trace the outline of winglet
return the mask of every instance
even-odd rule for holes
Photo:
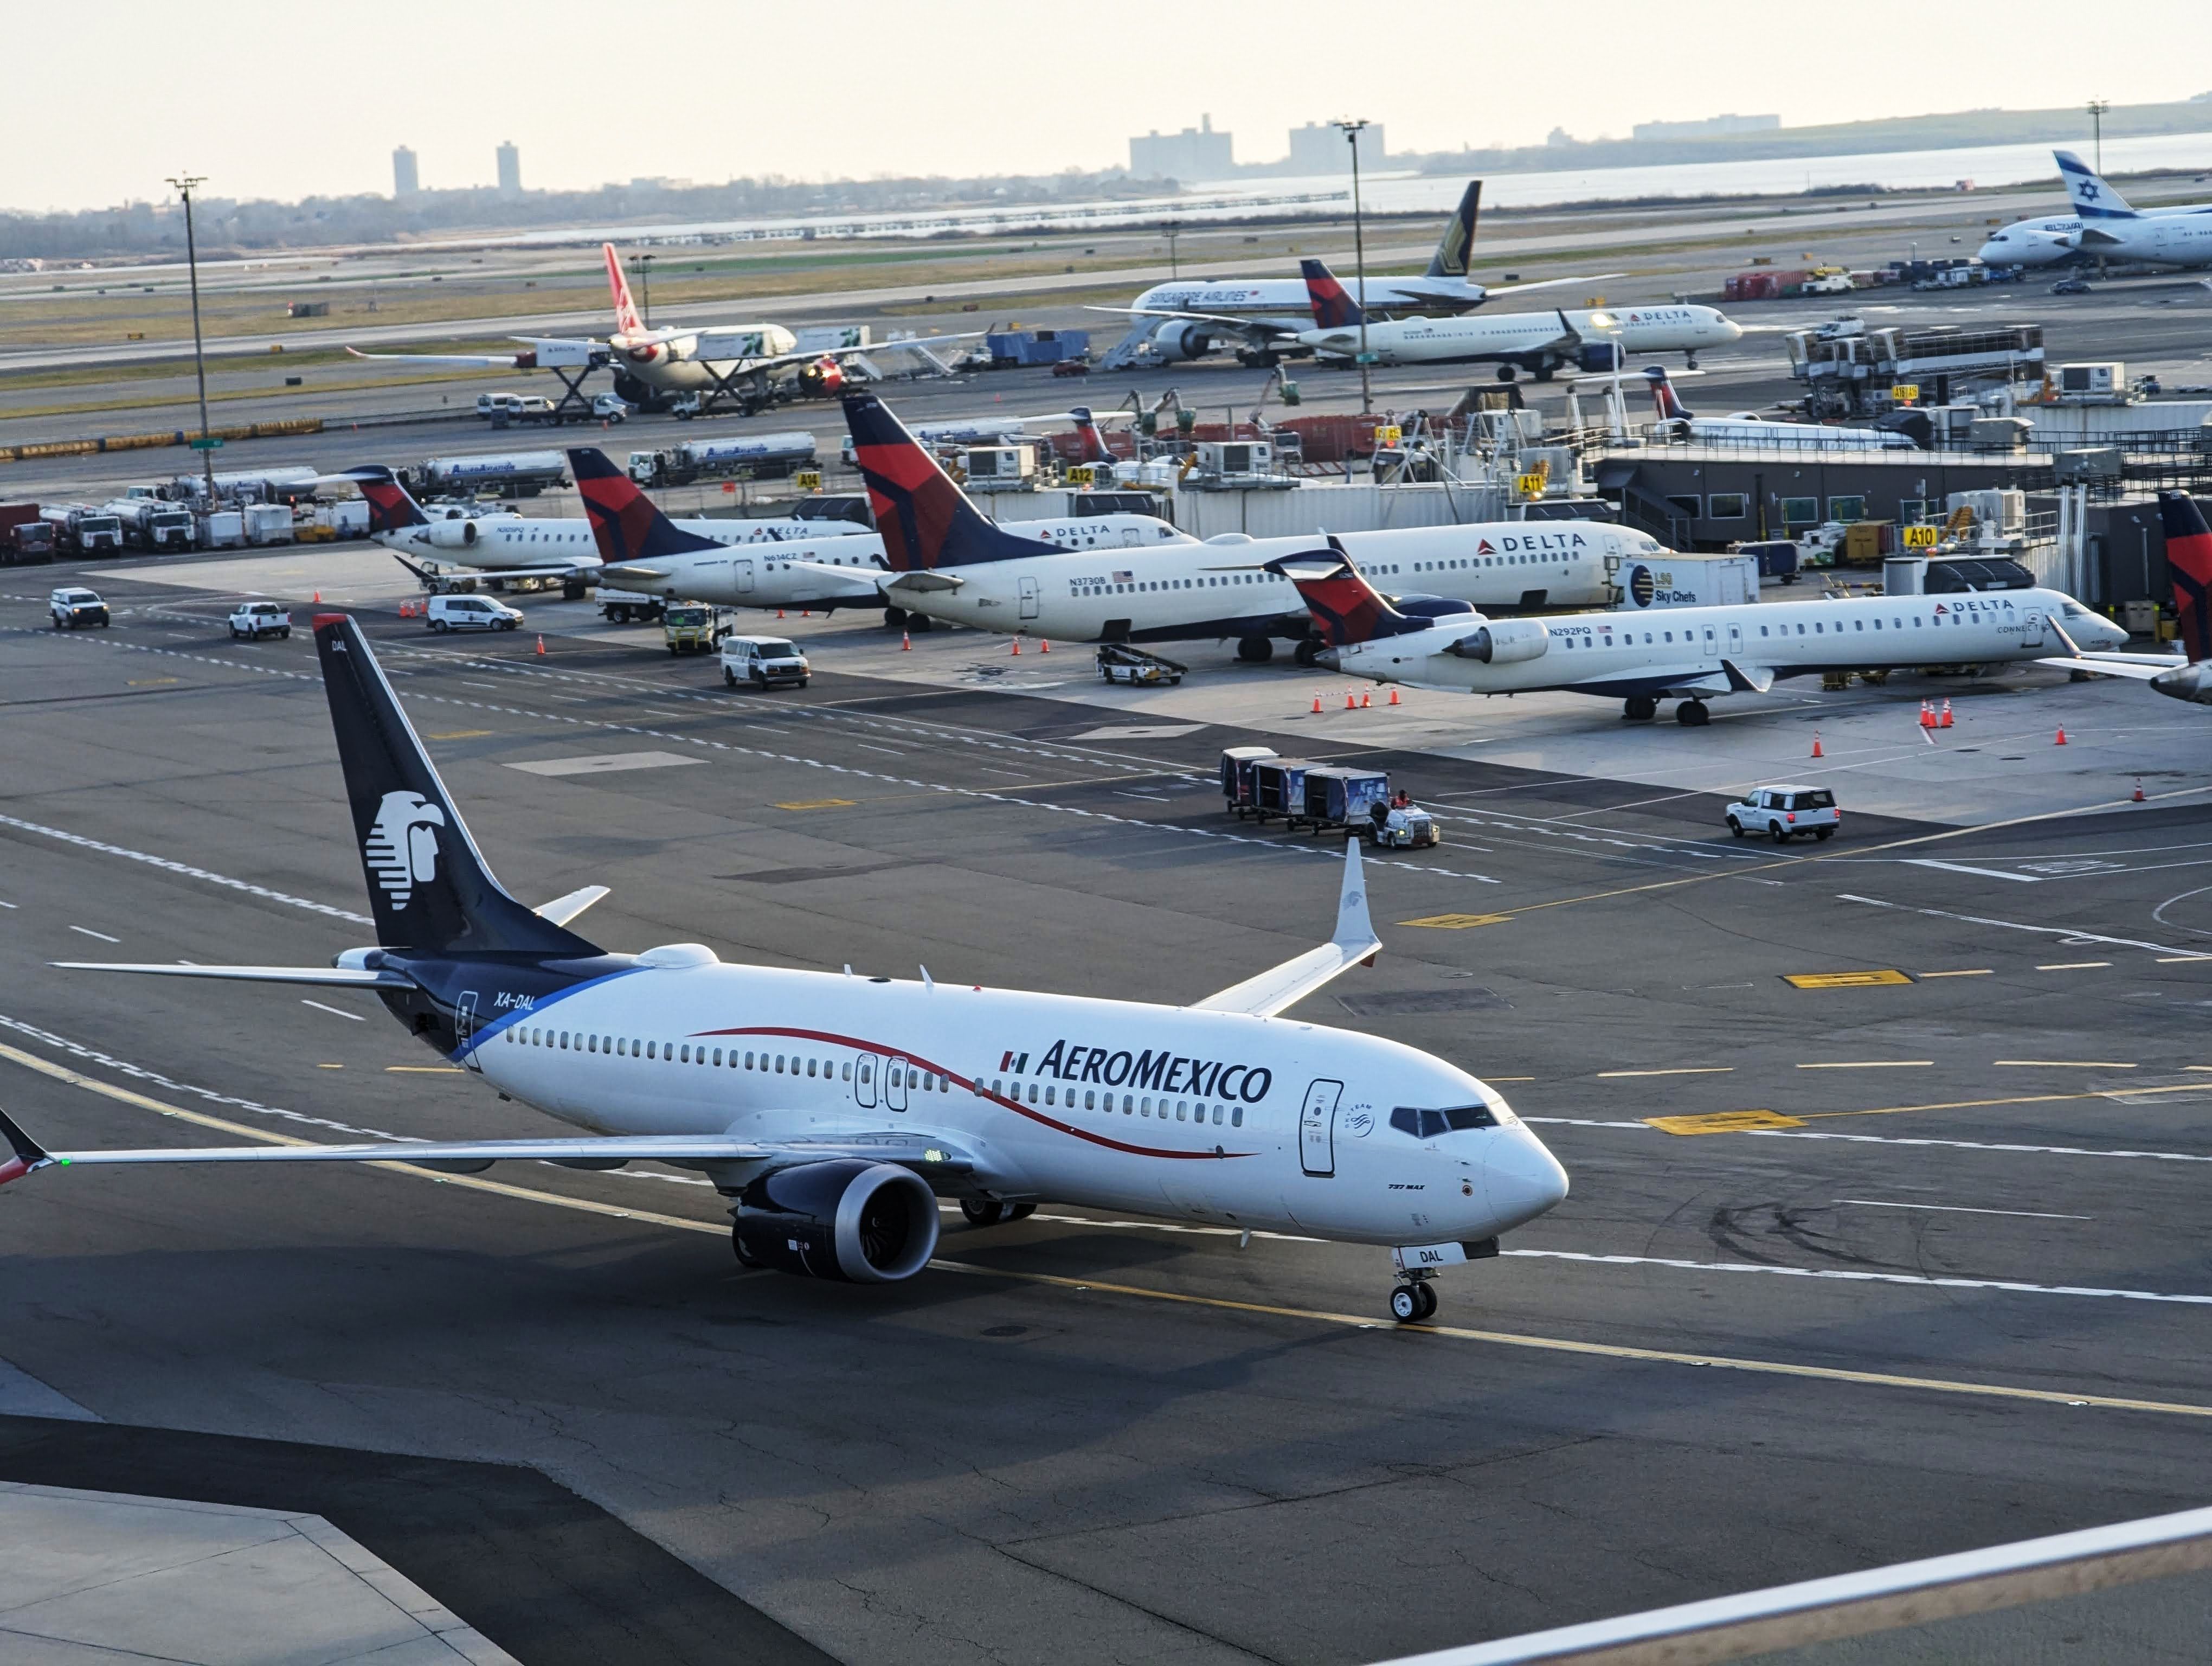
[[[1356,836],[1347,840],[1336,928],[1332,942],[1351,952],[1356,951],[1370,964],[1374,952],[1381,947],[1369,911],[1359,840]]]
[[[1329,942],[1194,1004],[1193,1009],[1269,1017],[1280,1013],[1328,983],[1355,964],[1371,966],[1382,946],[1370,917],[1358,834],[1348,839],[1335,933]]]
[[[0,1161],[0,1184],[5,1184],[49,1164],[53,1160],[45,1150],[3,1110],[0,1110],[0,1134],[4,1134],[13,1154],[9,1158]]]

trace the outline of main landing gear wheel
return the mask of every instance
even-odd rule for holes
[[[1024,1219],[1034,1213],[1036,1207],[1034,1203],[1006,1204],[994,1201],[963,1201],[960,1206],[963,1215],[971,1226],[980,1228]]]
[[[1240,661],[1249,663],[1265,663],[1272,660],[1273,654],[1273,641],[1263,635],[1239,639],[1236,655]]]
[[[1701,701],[1689,700],[1681,702],[1677,705],[1676,716],[1678,722],[1686,727],[1705,727],[1710,721],[1710,708]]]
[[[1657,713],[1658,701],[1656,696],[1638,695],[1627,697],[1624,703],[1624,717],[1630,721],[1644,721],[1654,719]]]
[[[906,626],[908,617],[905,611],[896,607],[885,607],[884,617],[884,625],[885,629],[898,629]]]
[[[1495,374],[1497,380],[1502,383],[1511,383],[1516,380],[1516,371],[1515,367],[1510,364],[1499,365]]]
[[[1293,652],[1295,663],[1301,667],[1310,667],[1315,662],[1315,655],[1322,645],[1317,639],[1305,638],[1300,640],[1295,646]]]
[[[1394,1319],[1401,1323],[1419,1323],[1432,1316],[1437,1310],[1438,1299],[1433,1286],[1425,1280],[1399,1285],[1394,1289],[1389,1298],[1390,1311]]]

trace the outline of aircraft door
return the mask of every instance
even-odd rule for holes
[[[1711,625],[1703,626],[1703,640],[1705,654],[1709,658],[1717,657],[1718,652],[1716,630]]]
[[[1132,547],[1138,545],[1140,541],[1140,530],[1133,525],[1122,527],[1121,541],[1123,545]]]
[[[854,1096],[857,1104],[864,1108],[872,1108],[878,1103],[877,1075],[882,1067],[882,1061],[873,1055],[863,1054],[855,1061]]]
[[[753,593],[755,585],[754,565],[750,557],[739,557],[733,560],[732,566],[735,575],[737,591],[743,595]]]
[[[468,990],[459,996],[456,1007],[455,1024],[457,1047],[463,1050],[463,1060],[467,1068],[481,1073],[482,1066],[475,1052],[470,1046],[476,1028],[478,993]]]
[[[1024,576],[1019,580],[1019,617],[1024,620],[1034,620],[1039,617],[1040,601],[1039,582],[1036,578]]]
[[[902,1112],[908,1109],[906,1084],[908,1067],[904,1060],[894,1058],[885,1061],[884,1102],[888,1110]]]
[[[1300,1112],[1300,1152],[1303,1171],[1309,1177],[1327,1177],[1334,1176],[1334,1128],[1343,1083],[1331,1079],[1316,1079],[1310,1085]]]
[[[1729,657],[1733,660],[1740,660],[1743,649],[1742,634],[1741,624],[1731,623],[1725,627]]]
[[[2045,613],[2040,608],[2031,607],[2023,611],[2020,638],[2022,646],[2032,648],[2040,648],[2044,644],[2045,625]]]

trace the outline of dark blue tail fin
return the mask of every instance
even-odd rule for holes
[[[1274,559],[1264,563],[1266,569],[1291,580],[1327,646],[1334,648],[1430,629],[1435,620],[1404,615],[1372,587],[1334,535],[1328,535],[1327,547]]]
[[[850,391],[843,396],[843,407],[888,564],[892,571],[924,571],[1036,556],[1051,551],[1055,546],[1015,537],[990,522],[874,393]]]
[[[1346,291],[1324,262],[1313,258],[1301,261],[1301,271],[1305,282],[1316,327],[1321,329],[1355,327],[1364,321],[1363,307]]]
[[[584,502],[601,560],[611,566],[720,548],[714,541],[678,529],[637,487],[629,476],[596,447],[575,447],[567,452],[573,475]]]

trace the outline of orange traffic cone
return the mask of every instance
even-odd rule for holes
[[[2131,801],[2140,803],[2146,801],[2146,797],[2140,779],[2136,778],[2134,787]]]
[[[910,633],[902,630],[902,652],[911,652]]]
[[[320,604],[319,590],[318,589],[313,592],[313,600],[314,604],[319,605]]]
[[[1924,730],[1932,729],[1936,725],[1936,717],[1930,702],[1923,699],[1919,712],[1917,721],[1919,726]]]
[[[546,652],[542,634],[536,638],[536,654],[541,657],[545,655]]]
[[[1358,704],[1356,696],[1352,690],[1347,690],[1345,694],[1345,709],[1349,710],[1356,709]]]
[[[1371,708],[1371,691],[1363,690],[1358,704],[1362,709]]]
[[[1022,652],[1019,637],[1016,636],[1012,641],[1012,656],[1018,657]]]
[[[1816,731],[1810,755],[1813,758],[1821,758],[1825,755],[1821,743],[1820,733]]]
[[[1948,729],[1954,726],[1950,702],[1947,698],[1943,703],[1938,727]]]
[[[1312,714],[1322,714],[1323,709],[1322,696],[1317,693],[1313,696]]]
[[[811,609],[802,610],[801,617],[811,617]]]
[[[784,609],[779,608],[776,614],[776,617],[780,620],[786,618],[786,613]]]
[[[2066,734],[2062,724],[2057,729],[2053,745],[2062,746],[2068,745]]]
[[[1048,639],[1043,639],[1041,643],[1040,653],[1049,654],[1049,643]]]
[[[1399,690],[1394,685],[1389,691],[1388,701],[1389,706],[1395,707],[1401,704]]]

